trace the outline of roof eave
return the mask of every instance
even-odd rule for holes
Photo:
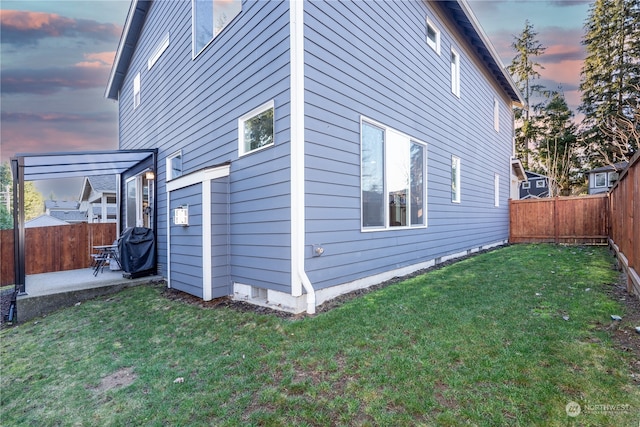
[[[512,105],[521,108],[526,108],[526,103],[512,78],[508,73],[492,43],[482,28],[469,5],[467,0],[457,0],[456,2],[460,7],[470,24],[497,68],[500,70],[501,76],[506,84],[506,87],[503,87],[511,99]]]
[[[109,99],[118,100],[120,90],[123,82],[144,23],[146,15],[152,0],[132,0],[131,3],[115,57],[110,73],[109,78],[105,92],[105,97]]]

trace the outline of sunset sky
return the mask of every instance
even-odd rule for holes
[[[73,1],[3,1],[0,18],[1,96],[1,160],[5,161],[17,153],[118,149],[117,103],[103,97],[109,73],[129,7],[130,2],[121,0]],[[578,90],[581,68],[585,53],[581,40],[589,5],[588,1],[539,0],[533,1],[513,0],[487,1],[470,0],[470,5],[506,66],[515,55],[510,45],[523,28],[527,19],[533,24],[540,41],[548,49],[540,61],[544,67],[542,83],[549,89],[562,88],[570,107],[575,109],[581,100]]]

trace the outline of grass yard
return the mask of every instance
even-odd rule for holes
[[[610,254],[603,247],[565,247],[549,245],[517,245],[482,254],[364,295],[318,315],[297,320],[221,307],[206,309],[164,297],[160,286],[139,286],[110,297],[93,300],[34,321],[0,331],[1,381],[0,424],[8,426],[97,425],[155,425],[159,426],[238,425],[394,425],[523,425],[637,426],[640,422],[640,388],[632,376],[633,354],[616,348],[612,340],[612,314],[625,315],[625,309],[607,290],[619,279]],[[570,401],[581,405],[577,417],[566,414]]]

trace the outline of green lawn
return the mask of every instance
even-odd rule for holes
[[[630,376],[630,354],[614,348],[607,328],[611,314],[624,315],[624,308],[606,294],[606,287],[618,279],[610,253],[603,247],[564,247],[548,245],[517,245],[485,253],[354,299],[328,312],[297,320],[224,308],[204,309],[162,297],[161,286],[139,286],[107,298],[97,299],[0,332],[1,380],[0,425],[59,425],[154,425],[159,426],[236,425],[452,425],[594,425],[637,426],[640,421],[640,391]],[[581,414],[569,418],[566,407],[569,402],[581,404]]]

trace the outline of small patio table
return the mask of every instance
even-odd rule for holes
[[[121,269],[121,265],[119,255],[118,245],[99,245],[97,246],[93,246],[93,249],[98,253],[92,255],[94,259],[93,264],[93,275],[96,277],[100,269],[104,270],[104,266],[109,262],[111,262],[113,259]]]

